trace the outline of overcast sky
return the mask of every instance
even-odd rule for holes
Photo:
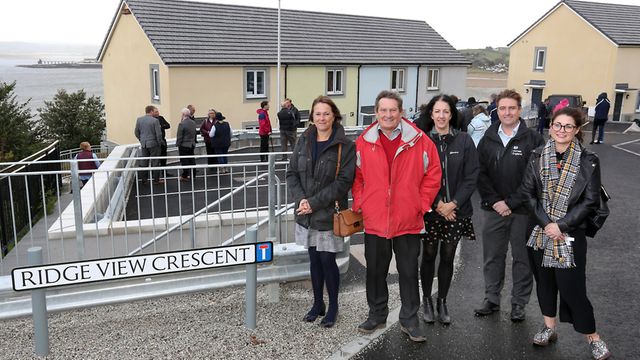
[[[505,46],[512,40],[555,5],[559,0],[385,0],[281,0],[281,8],[338,13],[423,20],[427,22],[457,49]],[[101,45],[120,0],[116,0],[0,0],[0,41],[12,41]],[[206,2],[246,5],[277,8],[278,0],[200,0]],[[640,5],[640,0],[615,0],[614,3]]]

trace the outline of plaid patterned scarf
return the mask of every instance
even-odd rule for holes
[[[555,141],[551,138],[545,145],[540,161],[540,176],[542,184],[542,205],[551,221],[555,222],[566,215],[569,197],[580,167],[581,147],[575,138],[565,152],[564,160],[561,164],[561,170],[559,170],[556,156]],[[543,228],[537,225],[534,229],[526,245],[536,250],[544,249],[544,253],[542,266],[556,268],[570,268],[575,266],[572,244],[566,241],[562,242],[553,240],[544,234]]]

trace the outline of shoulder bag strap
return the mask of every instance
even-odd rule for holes
[[[336,168],[335,178],[337,179],[341,164],[341,156],[342,144],[341,142],[338,146],[338,154]],[[339,204],[338,200],[335,200],[335,211],[338,212],[339,212]]]

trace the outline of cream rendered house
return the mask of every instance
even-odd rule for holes
[[[166,137],[174,137],[181,109],[192,103],[196,109],[196,117],[205,117],[210,107],[222,112],[236,130],[256,121],[256,111],[264,100],[270,101],[270,116],[274,129],[278,128],[276,112],[280,109],[277,98],[277,9],[172,0],[123,0],[115,15],[97,59],[102,63],[108,140],[115,143],[136,143],[133,133],[135,119],[143,114],[146,105],[155,104],[172,126]],[[426,23],[419,21],[287,10],[281,10],[281,100],[288,96],[301,111],[308,110],[314,98],[321,94],[331,96],[341,111],[345,125],[355,125],[362,122],[361,109],[371,105],[380,90],[397,87],[405,100],[405,108],[413,109],[430,94],[439,91],[455,92],[464,96],[466,70],[470,63]],[[364,71],[372,66],[380,71]]]
[[[558,94],[574,94],[581,95],[588,106],[594,106],[596,97],[602,92],[606,92],[611,102],[610,118],[614,120],[632,120],[640,110],[640,99],[638,90],[640,86],[640,6],[622,5],[570,0],[560,2],[509,44],[510,52],[508,87],[513,88],[522,93],[527,104],[537,104],[549,95]]]

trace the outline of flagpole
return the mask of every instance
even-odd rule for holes
[[[280,86],[281,80],[281,46],[280,42],[281,20],[281,0],[278,0],[278,9],[277,32],[277,72],[276,76],[277,80],[277,88],[276,92],[277,104],[276,111],[280,111],[281,101],[281,97],[280,93],[281,85]]]

